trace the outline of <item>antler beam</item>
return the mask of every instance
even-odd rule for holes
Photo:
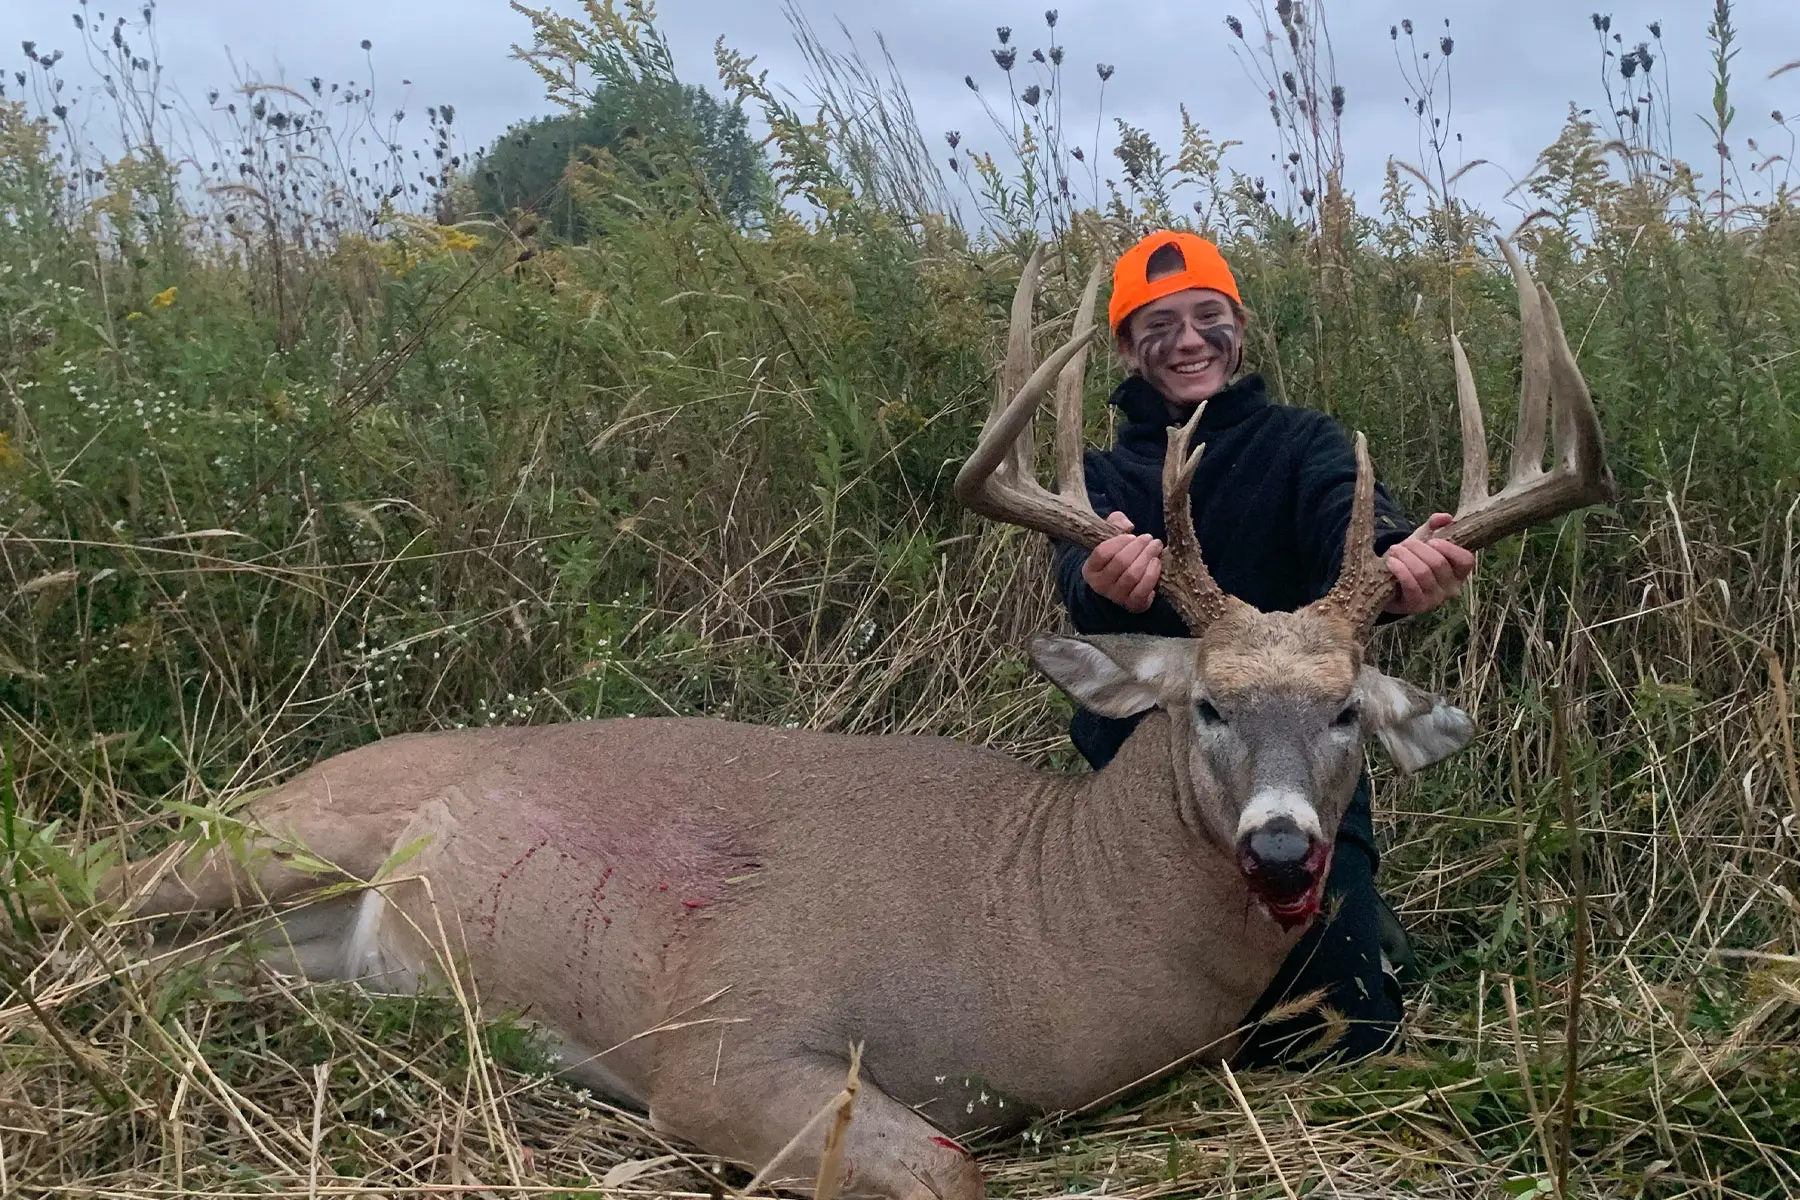
[[[1520,409],[1509,479],[1499,492],[1489,494],[1484,422],[1472,374],[1459,338],[1451,338],[1464,454],[1461,496],[1452,524],[1436,535],[1476,552],[1518,531],[1594,504],[1612,502],[1618,490],[1605,460],[1603,434],[1590,392],[1569,347],[1556,306],[1544,286],[1534,279],[1509,241],[1496,239],[1517,283],[1520,307],[1522,372]],[[1398,589],[1392,573],[1373,550],[1373,473],[1362,434],[1356,436],[1357,481],[1343,567],[1337,585],[1316,606],[1342,615],[1367,634]],[[1548,471],[1543,464],[1547,407],[1555,461]]]
[[[952,491],[959,503],[986,517],[1039,532],[1090,549],[1120,532],[1095,513],[1088,498],[1083,463],[1082,382],[1094,325],[1094,306],[1105,263],[1096,263],[1078,308],[1072,338],[1035,369],[1031,367],[1032,305],[1043,253],[1040,245],[1025,264],[1012,305],[1007,354],[995,400],[974,451],[959,471]],[[1235,601],[1219,589],[1202,562],[1187,495],[1200,454],[1186,451],[1200,411],[1185,426],[1171,429],[1163,481],[1169,534],[1159,588],[1196,637]],[[1054,493],[1036,482],[1031,424],[1053,376],[1056,381],[1056,448],[1058,483]]]
[[[958,502],[982,516],[1034,530],[1090,549],[1119,532],[1095,513],[1087,497],[1082,460],[1081,383],[1094,326],[1094,306],[1101,278],[1100,264],[1092,273],[1076,317],[1074,336],[1035,369],[1031,369],[1032,304],[1042,257],[1041,245],[1027,260],[1014,297],[1006,358],[998,392],[974,451],[959,471],[952,489]],[[1035,455],[1029,428],[1053,377],[1058,379],[1057,404],[1059,484],[1054,493],[1041,486],[1034,477]]]

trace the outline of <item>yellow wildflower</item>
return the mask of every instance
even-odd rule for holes
[[[20,454],[12,445],[10,432],[0,430],[0,467],[11,467],[16,465],[22,460]]]
[[[173,285],[153,296],[152,303],[155,307],[164,308],[169,307],[175,302],[179,286]]]
[[[460,230],[449,228],[444,231],[442,239],[445,248],[452,251],[473,250],[481,244],[478,238]]]

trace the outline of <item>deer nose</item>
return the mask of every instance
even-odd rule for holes
[[[1244,833],[1239,842],[1239,854],[1246,872],[1272,893],[1290,893],[1302,891],[1312,884],[1311,862],[1314,856],[1314,839],[1289,817],[1277,816]]]
[[[1249,847],[1252,856],[1266,867],[1283,867],[1303,863],[1310,851],[1310,841],[1294,823],[1285,821],[1272,823],[1252,834]]]

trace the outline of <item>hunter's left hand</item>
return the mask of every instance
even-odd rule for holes
[[[1476,561],[1474,553],[1449,541],[1432,536],[1453,521],[1448,513],[1435,513],[1406,539],[1391,547],[1384,558],[1399,584],[1399,595],[1385,607],[1388,614],[1413,615],[1431,611],[1458,594],[1473,571]]]

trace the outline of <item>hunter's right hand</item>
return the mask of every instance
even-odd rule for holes
[[[1094,591],[1131,612],[1140,613],[1150,608],[1161,573],[1162,541],[1147,534],[1132,534],[1133,523],[1123,512],[1114,511],[1106,517],[1107,522],[1123,532],[1102,542],[1093,549],[1083,568],[1083,579]]]

